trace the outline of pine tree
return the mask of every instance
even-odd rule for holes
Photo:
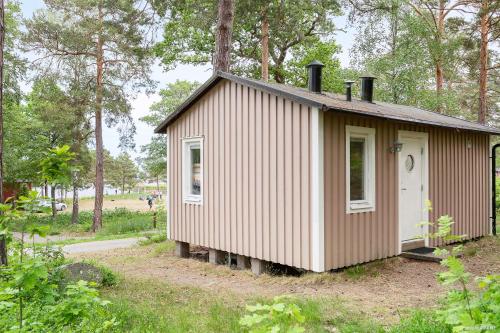
[[[33,51],[56,64],[66,58],[77,57],[87,66],[94,69],[93,83],[94,87],[94,103],[96,162],[95,199],[92,231],[102,228],[102,211],[104,182],[103,147],[102,125],[104,116],[113,123],[121,114],[129,115],[130,107],[127,98],[131,90],[126,90],[127,85],[135,89],[152,86],[149,76],[151,61],[149,47],[153,37],[147,35],[153,22],[153,17],[148,4],[142,1],[78,0],[45,0],[46,9],[36,12],[26,25],[28,31],[27,40]]]

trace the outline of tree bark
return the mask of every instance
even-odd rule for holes
[[[79,199],[78,188],[75,182],[73,185],[73,189],[72,208],[72,213],[71,222],[72,224],[76,224],[78,223],[79,207]]]
[[[480,21],[480,33],[481,37],[480,48],[480,62],[479,85],[479,100],[478,123],[484,124],[486,121],[488,113],[487,100],[487,91],[488,69],[488,48],[489,32],[490,28],[489,25],[490,23],[488,18],[489,14],[489,0],[482,0],[481,5],[480,14],[481,12]]]
[[[56,206],[56,186],[53,184],[51,184],[51,202],[52,216],[55,217],[57,213]]]
[[[435,61],[436,90],[437,100],[438,102],[436,111],[440,113],[442,112],[442,93],[444,80],[443,67],[443,58],[440,50]],[[439,0],[438,18],[438,22],[437,31],[436,37],[438,45],[442,45],[444,34],[445,12],[445,8],[446,0]]]
[[[3,173],[3,109],[3,82],[4,46],[5,26],[4,11],[5,7],[4,0],[0,0],[0,203],[3,203],[3,180],[4,182]],[[0,236],[0,265],[8,265],[7,249],[7,245],[5,236]]]
[[[96,158],[96,170],[95,193],[94,214],[93,218],[92,231],[95,232],[102,228],[102,214],[104,182],[104,172],[103,161],[104,157],[103,150],[102,123],[102,111],[103,89],[103,70],[104,65],[103,46],[104,42],[102,34],[99,34],[97,45],[97,56],[96,60],[97,66],[96,84],[95,121],[95,136]],[[102,23],[102,1],[99,7],[99,19]]]
[[[267,14],[267,7],[263,8],[262,19],[262,57],[261,62],[262,80],[267,82],[269,78],[269,22]]]
[[[234,14],[234,0],[218,0],[218,18],[217,22],[215,46],[214,67],[214,72],[219,70],[228,72],[230,68],[230,61],[232,37],[232,33]]]

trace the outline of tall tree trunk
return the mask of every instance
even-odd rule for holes
[[[0,203],[3,203],[3,139],[3,81],[4,47],[5,26],[4,11],[4,0],[0,0]],[[0,265],[8,265],[7,252],[7,245],[5,236],[2,235],[0,238]]]
[[[436,93],[438,102],[437,106],[436,111],[442,113],[442,95],[444,79],[443,66],[443,58],[442,51],[439,49],[435,62],[436,89]],[[437,44],[441,46],[443,42],[444,34],[445,14],[445,10],[446,0],[439,0],[438,19],[436,36]]]
[[[262,57],[261,62],[262,80],[267,82],[269,78],[269,22],[267,12],[267,6],[266,4],[262,12]]]
[[[121,190],[122,194],[124,194],[125,188],[125,178],[122,178],[122,184],[121,188],[122,186]]]
[[[49,197],[48,188],[48,184],[46,180],[44,183],[44,194],[45,192],[44,196],[46,197]]]
[[[489,14],[489,0],[482,0],[480,14],[481,12],[480,23],[480,32],[481,36],[480,53],[480,62],[479,85],[479,103],[478,122],[482,124],[486,122],[488,112],[487,103],[487,90],[488,68],[488,46],[489,32],[490,28],[489,25],[490,23],[488,18]]]
[[[160,192],[159,181],[159,175],[156,175],[156,179],[157,191]]]
[[[52,216],[55,217],[57,213],[56,206],[56,187],[53,183],[51,186],[51,200]]]
[[[218,0],[218,16],[216,34],[214,64],[214,72],[219,70],[228,72],[230,68],[230,61],[232,37],[232,33],[234,14],[234,0]]]
[[[73,189],[72,208],[72,212],[71,223],[73,224],[77,224],[78,222],[79,208],[79,196],[78,187],[76,183],[76,181],[74,181],[73,184]]]
[[[96,87],[95,134],[96,160],[96,170],[95,193],[94,214],[93,218],[92,231],[94,232],[98,230],[102,227],[102,212],[104,189],[104,173],[103,162],[104,156],[103,152],[102,121],[103,82],[104,57],[103,56],[103,47],[104,41],[101,33],[99,35],[97,45],[97,56],[96,60],[97,66]],[[99,18],[102,23],[102,0],[99,6]]]

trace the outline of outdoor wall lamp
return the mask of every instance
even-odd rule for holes
[[[396,141],[395,140],[393,144],[390,148],[390,150],[392,153],[401,152],[403,145],[401,142]]]

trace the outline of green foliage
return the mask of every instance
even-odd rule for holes
[[[136,165],[128,153],[124,152],[115,158],[109,155],[105,161],[105,169],[106,175],[105,182],[116,188],[120,188],[123,195],[126,190],[130,190],[134,188],[138,182],[138,175],[139,171]]]
[[[36,192],[32,191],[25,197],[21,195],[16,208],[1,206],[4,214],[0,215],[1,219],[22,220],[22,236],[20,242],[13,242],[10,238],[9,266],[0,266],[0,332],[105,332],[117,324],[106,310],[108,302],[99,298],[97,290],[83,281],[67,285],[61,292],[59,284],[61,276],[57,269],[65,262],[61,252],[47,248],[37,252],[33,246],[31,253],[25,251],[24,240],[24,233],[27,229],[31,237],[37,236],[44,237],[48,231],[48,227],[35,223],[38,201]]]
[[[500,275],[489,275],[485,277],[477,279],[478,292],[473,292],[467,289],[465,285],[469,278],[469,274],[464,272],[463,266],[458,259],[450,256],[451,261],[443,264],[450,270],[439,275],[440,282],[446,285],[460,284],[461,289],[456,289],[449,292],[446,298],[446,302],[443,309],[438,311],[441,320],[446,323],[453,326],[453,332],[469,332],[474,330],[484,332],[496,332],[500,327]]]
[[[123,235],[131,233],[139,232],[153,229],[153,211],[141,212],[136,212],[130,211],[124,208],[116,208],[115,210],[103,210],[103,228],[97,232],[97,236]],[[50,233],[75,232],[87,232],[91,229],[93,213],[89,211],[81,211],[78,216],[78,224],[71,224],[71,214],[67,213],[58,214],[55,218],[45,215],[38,215],[28,222],[24,218],[10,222],[10,228],[17,231],[21,231],[25,222],[27,227],[32,224],[39,225],[46,225],[50,226]],[[165,222],[166,218],[164,214],[158,215],[158,229],[165,228]]]
[[[273,303],[269,304],[246,305],[246,309],[249,314],[247,314],[240,319],[240,324],[244,329],[250,333],[267,333],[278,332],[297,333],[306,331],[303,325],[306,319],[302,314],[299,306],[293,303],[288,303],[279,298],[275,298]]]
[[[263,15],[265,11],[269,24],[269,69],[270,77],[275,81],[283,83],[287,80],[285,70],[293,47],[303,45],[312,46],[321,40],[319,36],[327,36],[335,31],[333,17],[340,14],[340,6],[338,1],[310,1],[306,0],[284,1],[260,1],[235,1],[235,16],[232,36],[233,42],[233,50],[231,56],[232,71],[249,77],[260,78],[261,50],[261,28]],[[192,64],[196,65],[210,63],[214,52],[215,44],[215,31],[217,15],[217,1],[213,0],[194,1],[171,0],[160,2],[155,2],[157,12],[166,17],[166,22],[164,28],[163,39],[156,47],[156,53],[161,59],[163,64],[167,70],[173,68],[178,64]]]
[[[391,327],[387,331],[387,333],[451,333],[451,328],[448,324],[443,323],[439,320],[434,312],[430,311],[425,311],[420,310],[416,311],[413,311],[410,315],[402,317],[399,323]]]
[[[115,286],[118,282],[118,278],[116,274],[110,269],[107,267],[102,265],[98,265],[99,270],[100,269],[102,276],[102,286],[108,287]]]
[[[140,120],[153,127],[157,126],[183,102],[199,86],[198,82],[181,81],[177,80],[176,82],[167,84],[166,88],[160,90],[161,100],[151,105],[148,115],[141,118]],[[144,155],[140,159],[141,166],[146,173],[147,177],[154,178],[163,178],[166,174],[167,159],[166,154],[167,150],[165,138],[161,135],[154,135],[150,143],[141,147],[141,153]]]
[[[438,248],[434,251],[435,255],[444,257],[440,264],[448,269],[446,271],[438,273],[437,279],[442,285],[452,287],[446,297],[443,307],[437,311],[438,317],[442,323],[450,325],[454,333],[475,331],[488,332],[496,332],[500,327],[500,275],[489,275],[485,277],[477,278],[478,291],[469,290],[468,286],[471,276],[458,256],[463,250],[463,245],[458,245],[453,247],[451,251]],[[462,235],[452,235],[452,227],[454,223],[453,219],[449,216],[445,215],[440,217],[437,222],[437,230],[433,233],[429,234],[429,237],[442,239],[444,241],[459,241],[465,237]],[[432,209],[430,202],[427,205],[429,209]]]
[[[325,65],[322,76],[322,89],[329,92],[340,93],[344,93],[344,81],[350,78],[343,76],[340,69],[340,62],[336,57],[340,51],[340,47],[333,41],[328,42],[318,41],[311,44],[299,44],[291,50],[292,57],[285,65],[283,73],[286,83],[294,86],[303,87],[307,87],[307,71],[306,66],[314,60],[318,60]],[[349,79],[355,79],[355,77],[353,77]]]
[[[345,271],[345,273],[349,278],[354,279],[359,279],[365,275],[367,274],[365,266],[361,265],[357,265],[347,268]]]
[[[50,149],[40,163],[41,168],[42,178],[52,184],[68,184],[70,179],[72,170],[70,162],[74,157],[74,153],[70,152],[70,147],[64,144],[63,146]]]
[[[143,246],[157,243],[161,243],[165,241],[166,241],[166,235],[160,234],[157,234],[153,235],[149,235],[145,236],[148,237],[144,240],[139,241],[139,244]]]

